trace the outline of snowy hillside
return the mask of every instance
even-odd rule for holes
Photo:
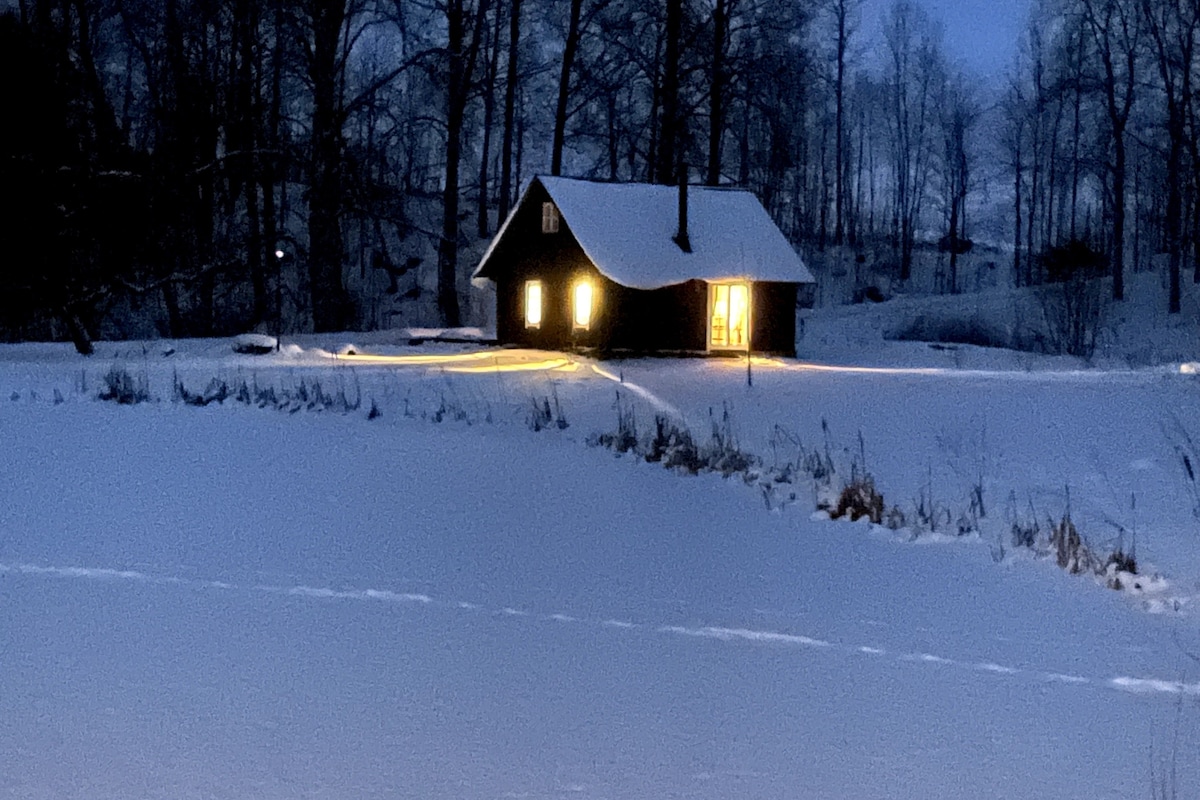
[[[1027,355],[887,342],[859,355],[868,368],[773,360],[743,360],[645,360],[601,363],[560,354],[447,345],[412,347],[378,336],[316,340],[289,341],[278,355],[234,356],[226,340],[103,344],[89,361],[58,345],[0,346],[0,432],[5,450],[0,517],[0,589],[7,623],[0,631],[0,796],[28,798],[507,798],[1145,797],[1163,779],[1187,792],[1200,781],[1200,715],[1179,700],[1199,693],[1200,577],[1194,490],[1179,459],[1187,435],[1200,442],[1194,411],[1200,384],[1173,364],[1105,370]],[[588,443],[618,427],[618,410],[648,437],[657,414],[707,440],[713,418],[768,470],[807,452],[828,453],[841,478],[868,469],[887,503],[910,514],[927,498],[957,520],[979,484],[987,510],[971,534],[832,522],[815,513],[816,486],[797,479],[794,499],[741,477],[687,476]],[[1060,520],[1069,502],[1075,525],[1096,550],[1136,544],[1141,586],[1114,592],[1011,543],[1011,515]],[[127,406],[95,400],[115,365],[149,401]],[[221,395],[203,408],[182,401]]]

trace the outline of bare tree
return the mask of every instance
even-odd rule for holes
[[[960,72],[946,79],[943,85],[939,102],[942,145],[942,166],[944,193],[944,202],[948,209],[946,244],[949,251],[949,288],[951,293],[959,292],[958,269],[958,256],[965,251],[966,233],[966,206],[970,184],[970,138],[980,113],[978,104],[972,93],[970,80],[964,73]]]
[[[1119,301],[1125,298],[1124,251],[1125,247],[1127,166],[1126,131],[1135,99],[1139,42],[1141,31],[1141,15],[1132,0],[1079,0],[1083,17],[1088,27],[1102,67],[1100,82],[1109,124],[1112,158],[1109,166],[1113,223],[1111,253],[1110,258],[1113,280],[1112,298]]]
[[[681,57],[680,53],[683,21],[683,0],[665,0],[666,10],[663,32],[663,60],[658,93],[661,99],[661,121],[659,128],[655,161],[655,182],[666,184],[676,183],[681,153],[685,124],[681,109]]]
[[[502,220],[508,216],[512,193],[513,140],[518,76],[521,0],[509,0],[509,33],[505,89],[503,135],[501,153],[501,180],[498,207],[498,216]]]
[[[500,47],[500,35],[504,16],[497,7],[493,12],[493,22],[485,44],[487,55],[481,90],[484,107],[482,138],[479,167],[477,215],[477,233],[480,238],[487,238],[490,232],[489,213],[489,173],[495,104],[495,99]]]
[[[721,167],[721,149],[725,123],[725,96],[728,89],[728,57],[730,4],[736,5],[736,0],[715,0],[711,21],[713,46],[710,67],[708,156],[705,183],[713,187],[720,183]]]
[[[563,152],[568,111],[568,102],[570,95],[571,74],[579,42],[582,7],[582,0],[571,0],[559,81],[552,143],[551,164],[551,174],[557,176],[561,174]]]
[[[894,237],[899,254],[901,280],[908,280],[911,274],[916,230],[929,178],[930,132],[935,115],[932,90],[941,64],[941,52],[936,32],[923,12],[910,0],[897,0],[891,9],[885,29],[890,62],[889,88],[891,93],[890,117],[895,181],[895,203],[893,211]]]
[[[341,173],[343,145],[344,97],[343,93],[346,43],[350,25],[360,10],[356,0],[332,2],[310,0],[300,8],[306,34],[306,69],[312,96],[312,107],[309,161],[309,247],[308,258],[313,326],[316,331],[344,330],[350,318],[349,300],[343,284],[342,187]]]
[[[1052,95],[1047,80],[1046,46],[1043,34],[1044,19],[1031,17],[1023,44],[1028,50],[1029,79],[1027,111],[1029,116],[1027,149],[1029,173],[1029,185],[1025,243],[1026,251],[1024,284],[1028,285],[1040,281],[1040,276],[1035,277],[1034,272],[1038,263],[1037,254],[1039,229],[1037,223],[1039,216],[1048,213],[1048,204],[1043,202],[1044,184],[1043,170],[1045,166],[1047,139],[1053,135],[1048,132],[1052,125],[1047,118]]]
[[[460,195],[459,179],[462,154],[462,140],[467,106],[473,87],[473,76],[486,28],[485,21],[489,0],[476,0],[473,9],[468,6],[469,0],[447,0],[443,8],[447,24],[447,40],[444,52],[444,67],[446,115],[445,146],[445,171],[442,196],[443,200],[442,230],[438,249],[437,294],[442,323],[451,328],[462,324],[458,288],[459,209]]]
[[[1181,311],[1181,294],[1180,277],[1182,254],[1182,164],[1186,139],[1186,106],[1192,95],[1192,72],[1195,66],[1195,48],[1197,27],[1200,23],[1200,7],[1194,2],[1171,2],[1159,3],[1143,0],[1142,11],[1154,48],[1166,112],[1165,124],[1168,140],[1165,178],[1167,191],[1164,233],[1169,261],[1169,313],[1176,314]]]
[[[1000,136],[1000,143],[1013,175],[1013,200],[1014,210],[1012,279],[1014,287],[1023,285],[1026,273],[1022,267],[1022,215],[1023,175],[1025,163],[1025,143],[1028,133],[1028,119],[1027,104],[1019,80],[1013,80],[1000,107],[1003,121]]]
[[[849,169],[846,147],[845,94],[847,59],[851,39],[856,31],[854,18],[858,11],[858,0],[830,0],[835,30],[835,79],[834,83],[835,103],[835,221],[834,241],[836,245],[842,245],[844,238],[848,188],[846,179]]]

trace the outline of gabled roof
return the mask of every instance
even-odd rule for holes
[[[812,275],[754,195],[746,191],[694,186],[688,186],[688,231],[692,252],[685,254],[673,240],[678,228],[678,187],[635,183],[604,183],[555,177],[538,176],[531,182],[483,256],[471,280],[488,280],[488,262],[536,182],[544,187],[587,256],[602,274],[621,285],[642,289],[655,289],[695,279],[710,281],[733,279],[803,283],[815,282]]]

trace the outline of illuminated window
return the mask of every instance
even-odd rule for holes
[[[594,296],[592,284],[584,280],[575,285],[573,293],[573,328],[578,329],[589,329],[592,317]]]
[[[559,215],[558,210],[553,202],[544,202],[542,205],[542,233],[557,233],[559,229]]]
[[[747,348],[749,337],[750,310],[749,303],[749,287],[747,283],[710,284],[710,326],[709,343],[711,348]]]
[[[543,294],[541,281],[533,280],[526,282],[524,295],[525,303],[525,322],[527,328],[539,328],[542,321],[542,310]]]

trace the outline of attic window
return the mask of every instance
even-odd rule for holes
[[[542,205],[542,233],[557,233],[559,229],[559,213],[557,208],[553,202],[544,202]]]
[[[524,298],[525,312],[524,310],[526,328],[539,328],[542,321],[542,281],[532,280],[525,283]]]

